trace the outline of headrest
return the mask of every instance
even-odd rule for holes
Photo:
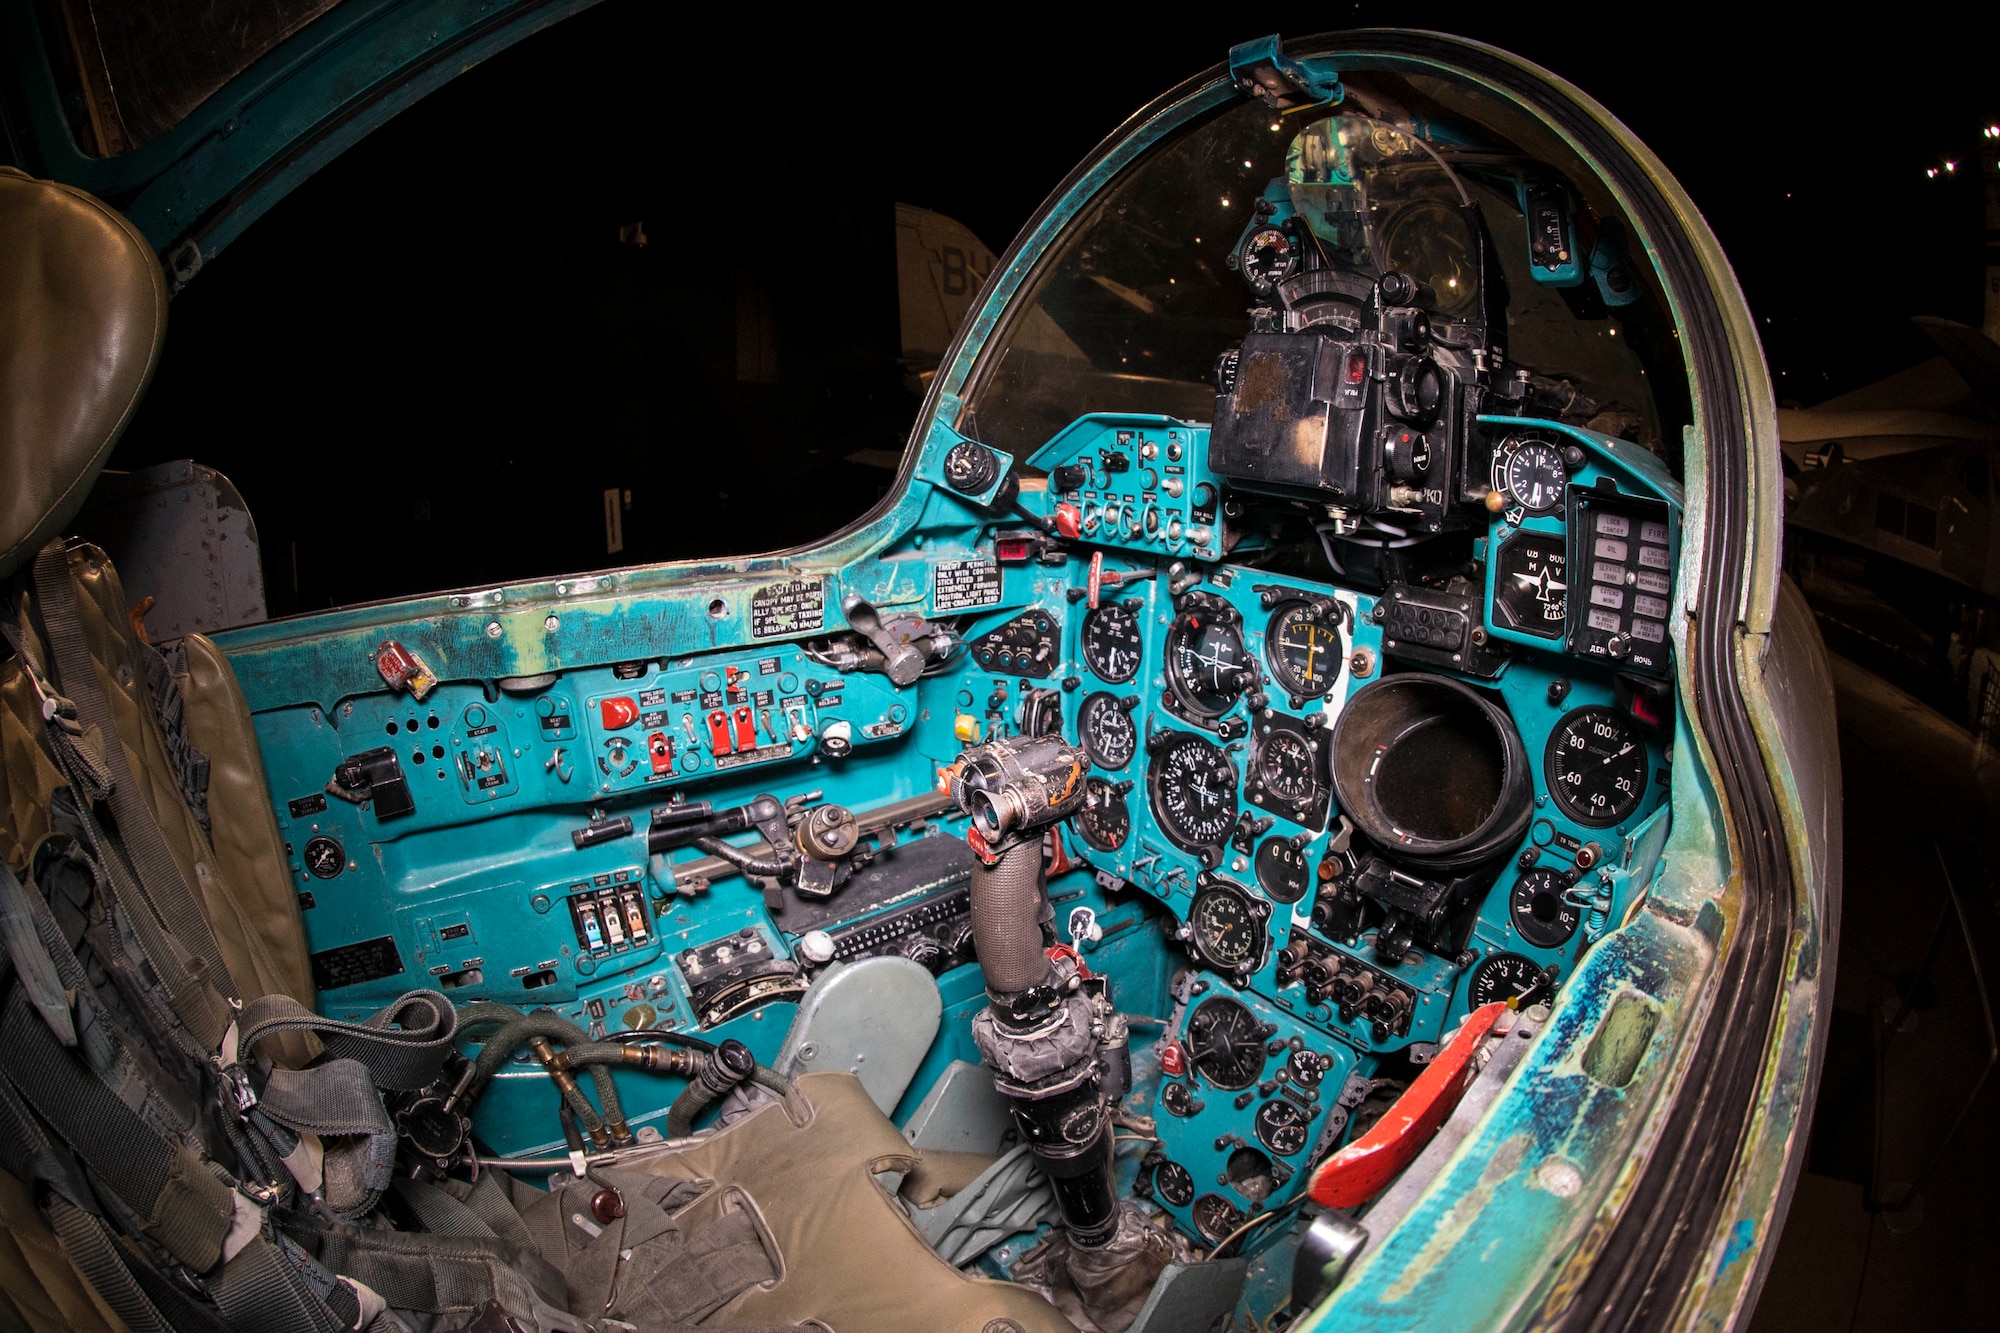
[[[168,295],[161,266],[144,236],[123,216],[82,191],[0,166],[0,579],[12,573],[72,521],[141,399],[163,343]]]

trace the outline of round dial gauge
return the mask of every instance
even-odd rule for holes
[[[1154,1185],[1157,1192],[1164,1201],[1173,1206],[1186,1207],[1194,1198],[1194,1186],[1191,1176],[1185,1168],[1173,1161],[1162,1161],[1155,1170]]]
[[[1242,274],[1252,287],[1260,292],[1267,291],[1277,282],[1290,275],[1297,265],[1297,254],[1289,237],[1278,227],[1264,227],[1253,233],[1242,246],[1240,262]]]
[[[1320,786],[1318,757],[1312,745],[1298,733],[1288,730],[1274,730],[1260,740],[1255,761],[1257,772],[1267,793],[1295,806],[1309,806],[1319,796]]]
[[[1186,1046],[1194,1068],[1219,1089],[1234,1091],[1249,1087],[1260,1079],[1266,1062],[1264,1026],[1245,1005],[1227,995],[1209,998],[1199,1005],[1188,1023]]]
[[[1188,713],[1205,718],[1219,717],[1233,705],[1254,672],[1237,623],[1227,609],[1198,606],[1179,615],[1169,631],[1166,649],[1168,678],[1178,702]]]
[[[1149,789],[1154,812],[1164,832],[1176,843],[1191,850],[1220,844],[1233,831],[1238,813],[1237,776],[1234,764],[1219,747],[1198,734],[1176,732],[1155,753],[1149,767]]]
[[[1520,440],[1500,453],[1498,487],[1518,505],[1530,512],[1551,512],[1561,505],[1568,475],[1560,453],[1554,445],[1538,439]]]
[[[1083,701],[1078,714],[1078,724],[1082,747],[1092,763],[1106,770],[1122,769],[1129,764],[1137,750],[1138,736],[1130,711],[1138,699],[1123,700],[1109,693],[1098,692],[1090,695]]]
[[[1268,939],[1265,922],[1269,909],[1233,883],[1219,882],[1198,890],[1190,906],[1189,915],[1192,942],[1199,957],[1211,967],[1225,972],[1248,973],[1261,962]]]
[[[1203,1104],[1195,1099],[1188,1085],[1177,1081],[1168,1081],[1162,1086],[1161,1097],[1162,1103],[1171,1114],[1182,1118],[1191,1117],[1201,1109]]]
[[[336,878],[345,868],[347,858],[342,844],[334,838],[321,835],[312,838],[305,844],[302,854],[305,867],[314,877],[322,879]]]
[[[1550,949],[1562,947],[1571,938],[1580,920],[1581,908],[1564,897],[1566,886],[1561,872],[1549,867],[1536,867],[1522,873],[1509,897],[1510,915],[1515,929],[1528,944]]]
[[[1502,952],[1488,957],[1475,968],[1471,976],[1468,991],[1469,1002],[1475,1009],[1493,1002],[1517,999],[1529,1003],[1546,998],[1547,980],[1540,966],[1522,955]]]
[[[1289,904],[1299,902],[1311,887],[1311,873],[1306,852],[1287,838],[1273,837],[1265,840],[1259,847],[1254,860],[1255,873],[1258,886],[1266,896],[1279,903]]]
[[[1086,792],[1083,806],[1072,816],[1072,826],[1089,846],[1102,852],[1117,852],[1129,838],[1131,827],[1130,814],[1125,801],[1115,785],[1099,777],[1093,776],[1086,779]]]
[[[1305,1113],[1291,1101],[1278,1097],[1265,1102],[1255,1116],[1255,1132],[1258,1139],[1275,1154],[1286,1157],[1295,1154],[1306,1146],[1309,1124]]]
[[[1203,1194],[1193,1205],[1192,1216],[1196,1228],[1212,1245],[1224,1240],[1247,1220],[1245,1215],[1219,1194]]]
[[[1594,705],[1576,709],[1559,720],[1545,751],[1544,774],[1548,792],[1562,811],[1581,824],[1593,827],[1607,827],[1621,823],[1635,812],[1643,798],[1649,760],[1643,741],[1631,721],[1613,707]]]
[[[1298,1087],[1309,1091],[1318,1086],[1326,1072],[1332,1065],[1331,1057],[1309,1050],[1300,1050],[1293,1053],[1289,1061],[1292,1080]]]
[[[1297,700],[1319,698],[1327,694],[1336,682],[1344,660],[1344,647],[1339,625],[1339,603],[1323,601],[1311,602],[1295,601],[1284,604],[1271,618],[1266,635],[1266,655],[1274,678]]]
[[[1127,603],[1106,601],[1088,614],[1083,625],[1081,643],[1083,657],[1092,672],[1107,683],[1118,684],[1132,680],[1139,670],[1143,656],[1141,631],[1137,611]]]

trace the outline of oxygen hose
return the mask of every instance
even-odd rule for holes
[[[525,1014],[509,1005],[487,1002],[468,1005],[460,1010],[459,1033],[498,1028],[485,1042],[471,1070],[470,1093],[474,1097],[523,1044],[530,1044],[577,1122],[599,1147],[620,1146],[633,1141],[610,1070],[623,1064],[687,1077],[690,1081],[668,1110],[668,1137],[687,1137],[696,1118],[714,1101],[747,1079],[781,1096],[790,1091],[787,1079],[755,1061],[747,1047],[731,1038],[718,1045],[699,1038],[658,1029],[641,1029],[625,1034],[627,1042],[592,1041],[577,1025],[545,1009]],[[580,1089],[573,1074],[588,1069],[603,1108],[602,1116]],[[683,1049],[657,1053],[638,1043],[653,1041]],[[562,1042],[564,1049],[556,1052],[549,1042]]]
[[[472,1087],[482,1089],[523,1043],[534,1043],[537,1056],[548,1069],[579,1124],[600,1147],[631,1142],[631,1132],[626,1126],[621,1103],[608,1068],[593,1065],[590,1072],[604,1111],[602,1117],[570,1076],[553,1068],[551,1041],[559,1041],[571,1048],[592,1045],[589,1035],[568,1020],[545,1009],[525,1014],[511,1006],[496,1003],[475,1003],[460,1010],[459,1032],[495,1025],[499,1030],[486,1040],[476,1061]]]

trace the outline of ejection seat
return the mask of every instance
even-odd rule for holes
[[[21,905],[73,778],[49,753],[41,691],[19,657],[31,654],[45,677],[78,702],[79,731],[102,741],[109,819],[135,861],[149,857],[185,885],[243,1002],[268,993],[312,1000],[306,941],[246,702],[224,655],[202,635],[190,635],[165,656],[147,645],[110,562],[95,546],[59,543],[143,394],[164,336],[167,296],[159,265],[144,237],[126,219],[85,193],[0,167],[0,610],[9,630],[0,652],[0,860],[13,875],[0,877],[0,1000],[23,988],[60,1010],[62,992],[31,986],[16,948]],[[688,1184],[669,1193],[677,1221],[697,1233],[712,1216],[749,1213],[774,1273],[695,1321],[714,1327],[805,1325],[846,1333],[965,1329],[975,1333],[1063,1333],[1072,1326],[1042,1298],[1024,1287],[966,1277],[937,1256],[877,1176],[917,1170],[922,1161],[851,1075],[815,1072],[796,1079],[790,1092],[689,1147],[632,1159],[629,1170]],[[0,1174],[0,1323],[43,1329],[125,1330],[117,1295],[105,1296],[106,1223],[82,1216],[26,1171]],[[619,1243],[595,1247],[560,1224],[538,1247],[567,1277],[572,1310],[616,1285],[672,1276],[619,1271]],[[650,1304],[639,1327],[687,1327],[668,1300]],[[311,1038],[293,1033],[280,1061],[302,1066],[317,1054]],[[0,1078],[19,1086],[33,1079],[0,1051]],[[442,1313],[438,1328],[462,1325],[470,1311]],[[51,634],[51,617],[68,621],[67,633]]]

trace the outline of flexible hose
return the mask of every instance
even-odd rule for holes
[[[474,1087],[482,1088],[521,1045],[537,1037],[562,1042],[566,1049],[594,1045],[584,1031],[560,1016],[544,1009],[527,1015],[502,1004],[481,1004],[470,1006],[461,1015],[460,1032],[468,1026],[500,1025],[498,1033],[486,1040],[475,1063]],[[589,1069],[603,1109],[602,1117],[578,1088],[561,1088],[565,1101],[587,1132],[602,1133],[606,1123],[624,1124],[622,1106],[608,1067],[593,1064]]]
[[[1041,880],[1041,839],[1035,838],[1005,850],[994,865],[976,864],[971,875],[970,908],[979,964],[989,992],[996,996],[1018,994],[1047,980],[1051,969],[1042,939],[1041,914],[1044,898]]]
[[[638,1029],[624,1035],[627,1040],[659,1040],[666,1043],[711,1052],[716,1049],[715,1044],[698,1037],[662,1029]],[[749,1080],[781,1096],[788,1094],[791,1087],[790,1080],[769,1067],[757,1063]]]

